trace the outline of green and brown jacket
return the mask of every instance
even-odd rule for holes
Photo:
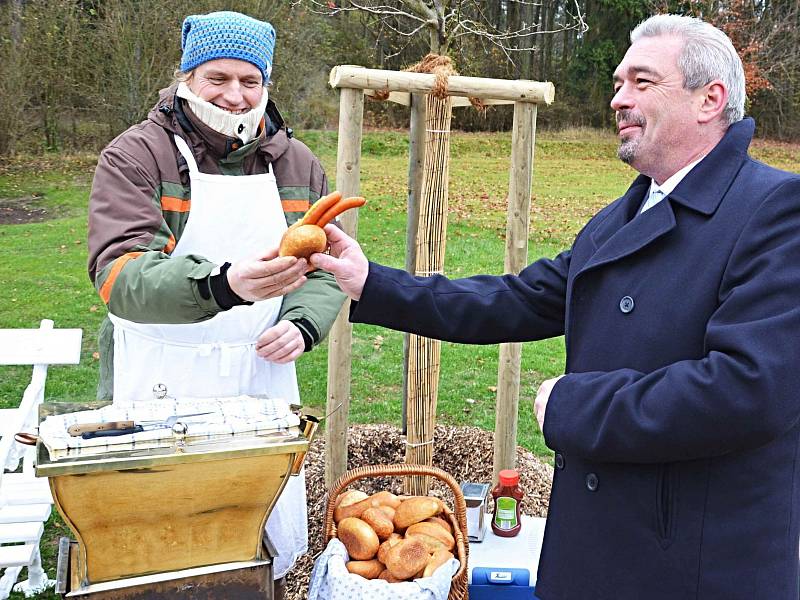
[[[89,275],[109,311],[120,317],[135,322],[160,323],[192,323],[207,320],[226,308],[226,303],[216,299],[210,275],[217,265],[199,255],[169,256],[183,233],[192,208],[188,167],[176,147],[172,134],[180,135],[190,147],[201,172],[234,176],[266,173],[271,162],[288,225],[300,218],[311,204],[327,192],[327,179],[319,161],[303,143],[293,138],[270,99],[258,138],[246,144],[213,131],[199,121],[175,94],[177,85],[161,91],[160,99],[145,121],[126,130],[101,152],[93,183],[89,206]],[[324,339],[345,299],[329,272],[310,272],[305,286],[284,296],[279,319],[293,321],[303,334],[307,350]],[[113,326],[107,317],[101,327],[99,341],[101,362],[98,398],[111,399],[113,387]]]

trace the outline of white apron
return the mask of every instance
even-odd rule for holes
[[[114,326],[114,404],[124,404],[153,397],[153,385],[163,383],[171,397],[237,396],[243,394],[264,394],[285,399],[291,403],[300,403],[294,364],[271,363],[257,356],[255,350],[257,338],[277,321],[282,301],[279,297],[224,311],[204,322],[192,324],[139,324],[108,314]],[[182,138],[175,136],[176,145],[189,166],[191,189],[191,211],[184,231],[171,256],[198,255],[218,264],[249,258],[276,246],[287,227],[271,165],[268,173],[248,176],[228,176],[200,173],[190,149]],[[273,564],[275,579],[282,577],[307,549],[307,509],[304,473],[290,478],[267,523],[267,533],[279,553]]]

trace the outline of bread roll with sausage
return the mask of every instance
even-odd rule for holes
[[[346,547],[349,557],[354,560],[369,560],[375,557],[380,544],[378,537],[374,530],[364,521],[355,517],[349,517],[342,520],[337,526],[337,535],[340,540]]]

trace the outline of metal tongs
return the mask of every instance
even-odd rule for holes
[[[162,420],[135,421],[131,420],[74,424],[68,427],[67,432],[74,437],[80,436],[85,439],[133,434],[148,430],[167,428],[171,429],[180,419],[197,416],[211,414],[215,411],[207,411],[196,413],[174,415]]]

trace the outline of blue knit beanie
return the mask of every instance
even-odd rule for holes
[[[239,59],[251,63],[262,72],[264,86],[268,81],[271,73],[275,36],[275,31],[271,24],[261,21],[240,13],[228,11],[223,11],[200,15],[192,15],[185,18],[182,28],[182,45],[183,53],[179,70],[187,72],[208,61],[216,59]]]

